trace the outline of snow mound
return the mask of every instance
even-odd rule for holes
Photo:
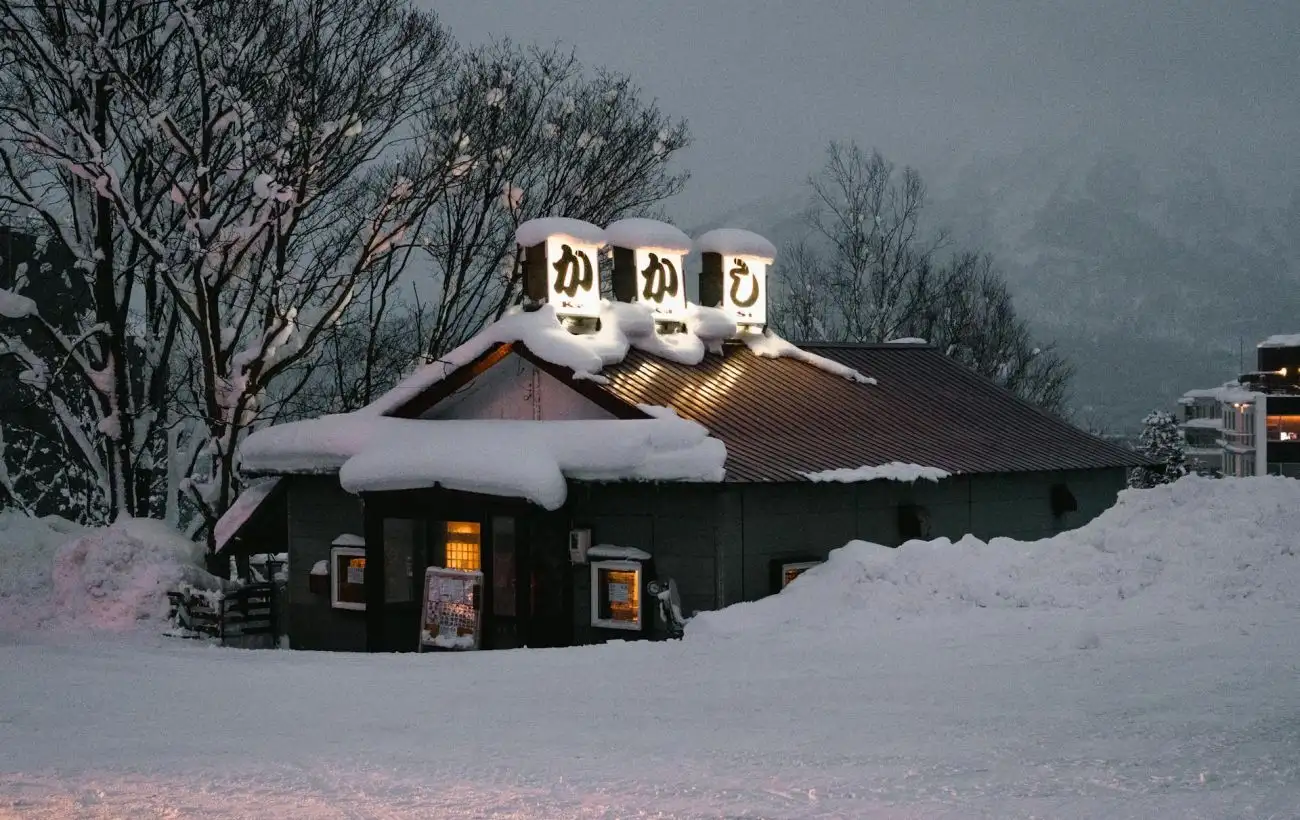
[[[59,517],[32,518],[15,511],[0,511],[0,628],[5,624],[4,612],[7,603],[18,609],[28,601],[48,594],[52,586],[52,572],[54,557],[60,547],[72,537],[81,534],[85,528],[75,523]]]
[[[203,548],[160,522],[129,518],[110,527],[89,529],[59,518],[30,519],[13,513],[0,513],[0,629],[19,631],[36,627],[119,632],[157,624],[167,615],[166,592],[182,582],[205,588],[219,588],[222,582],[203,570]]]
[[[220,583],[202,568],[204,548],[160,522],[143,519],[126,519],[109,527],[91,530],[60,548],[55,558],[53,573],[53,599],[56,619],[66,625],[109,631],[127,631],[149,622],[161,622],[166,618],[168,606],[166,593],[181,583],[207,588],[219,587]]]
[[[970,535],[959,540],[909,541],[896,550],[858,540],[832,552],[827,562],[809,570],[778,595],[694,617],[687,636],[837,629],[910,616],[975,612],[984,609],[1076,610],[1100,615],[1135,607],[1149,614],[1263,605],[1300,609],[1300,549],[1294,533],[1300,532],[1300,482],[1288,478],[1212,479],[1189,476],[1168,486],[1122,492],[1116,506],[1080,529],[1035,542],[998,538],[985,542]]]

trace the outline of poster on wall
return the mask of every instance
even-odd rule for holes
[[[456,570],[430,566],[426,571],[421,618],[419,649],[423,652],[427,649],[444,650],[470,650],[480,648],[481,636],[483,573],[479,571]]]

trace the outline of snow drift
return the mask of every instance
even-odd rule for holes
[[[831,553],[827,562],[808,571],[779,595],[696,616],[688,625],[688,636],[837,629],[903,617],[994,609],[1065,610],[1105,613],[1140,606],[1147,614],[1231,608],[1246,602],[1300,608],[1300,481],[1276,477],[1213,480],[1190,476],[1168,486],[1123,492],[1116,506],[1082,528],[1036,542],[999,538],[986,542],[969,535],[959,540],[910,541],[895,549],[857,540]]]
[[[14,514],[0,514],[0,629],[19,630],[38,626],[123,632],[148,625],[155,626],[167,616],[166,592],[182,582],[205,588],[219,588],[221,582],[202,568],[204,549],[160,522],[141,519],[126,519],[110,527],[87,529],[59,518],[30,519]]]

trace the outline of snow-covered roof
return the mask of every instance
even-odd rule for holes
[[[1270,336],[1256,346],[1262,348],[1275,347],[1300,347],[1300,334],[1278,334]]]
[[[1188,419],[1182,422],[1182,426],[1186,428],[1211,429],[1220,429],[1223,425],[1223,419],[1219,416],[1214,417]]]
[[[902,462],[892,462],[878,466],[866,466],[850,469],[838,469],[804,474],[808,480],[816,482],[829,482],[852,483],[879,480],[888,480],[912,483],[918,480],[938,481],[951,476],[950,472],[938,468]]]
[[[611,480],[722,481],[727,448],[700,424],[680,419],[556,421],[440,420],[403,419],[354,412],[280,425],[253,433],[240,449],[243,468],[252,472],[307,473],[338,471],[343,488],[354,493],[434,487],[528,499],[550,510],[562,506],[567,494],[567,478],[598,481]]]
[[[516,231],[516,243],[528,248],[541,243],[550,237],[565,237],[584,244],[604,245],[606,241],[605,232],[597,226],[584,221],[565,217],[547,217],[529,220],[521,224]]]
[[[650,553],[635,547],[620,546],[603,544],[591,547],[588,551],[589,558],[647,561],[652,557]]]
[[[235,501],[217,521],[214,526],[215,551],[219,552],[223,550],[258,508],[266,501],[279,485],[280,478],[269,478],[251,484],[242,491]]]
[[[605,238],[609,245],[625,248],[651,248],[680,253],[688,253],[692,247],[692,242],[689,236],[673,225],[657,220],[645,218],[629,218],[614,222],[605,228]]]
[[[1187,405],[1197,399],[1209,399],[1221,402],[1244,401],[1253,400],[1255,393],[1244,389],[1238,381],[1229,381],[1218,387],[1190,390],[1184,393],[1178,403]]]
[[[900,345],[925,345],[929,344],[926,339],[914,337],[904,337],[887,340],[885,344]]]
[[[710,231],[697,238],[694,244],[695,250],[702,253],[717,253],[726,255],[754,256],[770,261],[775,260],[777,252],[775,247],[770,241],[758,234],[743,229],[719,228]]]
[[[602,305],[599,332],[592,334],[574,334],[564,327],[550,304],[533,311],[514,310],[464,344],[430,364],[421,367],[359,413],[388,414],[501,343],[520,342],[532,354],[554,365],[570,369],[577,378],[600,380],[601,368],[621,362],[632,348],[675,363],[693,365],[701,363],[707,351],[719,351],[722,342],[737,335],[735,320],[722,310],[689,304],[684,319],[685,333],[658,334],[650,305],[606,300]],[[747,333],[742,336],[757,355],[794,358],[857,382],[874,383],[868,376],[798,348],[769,332],[765,334]]]

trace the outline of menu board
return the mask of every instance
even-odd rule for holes
[[[480,648],[481,636],[483,575],[481,571],[472,571],[430,567],[426,571],[421,617],[419,649],[423,651],[427,649],[460,650]]]

